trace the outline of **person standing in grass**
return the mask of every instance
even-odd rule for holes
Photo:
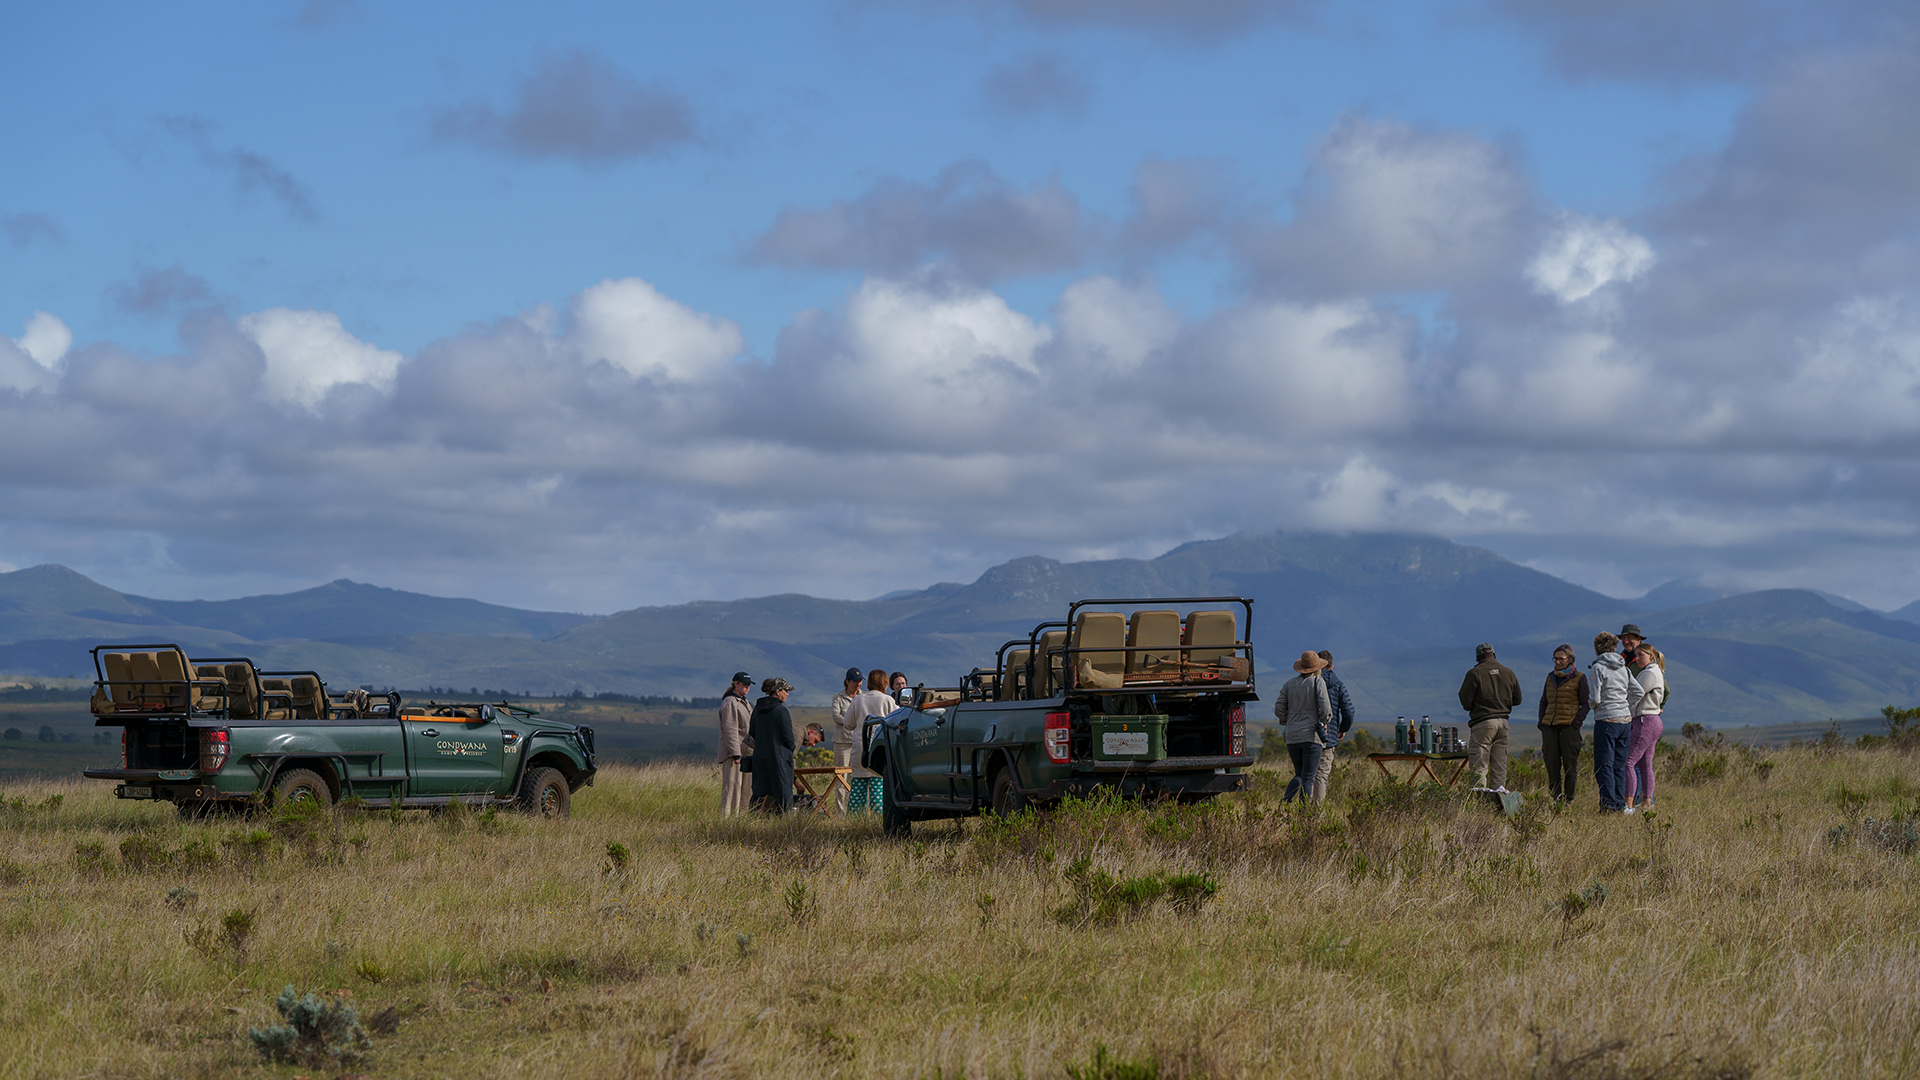
[[[783,678],[770,678],[762,682],[763,695],[755,704],[750,723],[750,734],[753,741],[752,799],[754,808],[764,813],[784,814],[791,806],[794,782],[794,757],[796,744],[791,715],[785,703],[793,687]]]
[[[1282,724],[1288,752],[1294,766],[1294,776],[1286,789],[1285,800],[1290,802],[1302,794],[1316,802],[1313,787],[1329,726],[1337,725],[1326,682],[1321,673],[1328,664],[1315,653],[1305,652],[1293,666],[1297,675],[1283,684],[1274,709],[1275,718]]]
[[[1632,707],[1634,713],[1630,726],[1624,780],[1624,797],[1628,814],[1636,809],[1651,810],[1653,806],[1655,753],[1663,728],[1662,710],[1667,694],[1664,672],[1664,656],[1652,646],[1643,642],[1634,656],[1639,669],[1633,677],[1639,692]]]
[[[1325,681],[1329,699],[1334,715],[1335,723],[1329,724],[1322,746],[1322,753],[1314,778],[1311,794],[1315,801],[1325,801],[1335,756],[1339,742],[1350,730],[1356,716],[1352,700],[1340,677],[1335,674],[1330,651],[1322,649],[1316,654],[1326,663],[1320,675]]]
[[[1588,670],[1594,724],[1594,770],[1601,806],[1605,811],[1620,812],[1625,809],[1624,775],[1633,705],[1644,692],[1628,671],[1625,659],[1615,650],[1619,639],[1611,633],[1601,632],[1592,642],[1596,655]]]
[[[848,667],[843,676],[843,690],[831,698],[831,709],[834,722],[837,726],[842,722],[851,699],[861,692],[862,674],[858,667]]]
[[[1582,726],[1591,708],[1588,679],[1576,666],[1576,654],[1569,644],[1561,644],[1553,652],[1554,669],[1547,675],[1539,704],[1538,721],[1551,799],[1570,803],[1575,793],[1577,765],[1582,743]]]
[[[850,807],[855,810],[879,809],[878,797],[873,789],[880,777],[864,767],[865,729],[868,720],[887,716],[900,706],[888,692],[888,675],[885,670],[876,668],[867,673],[866,689],[851,700],[843,727],[836,729],[836,762],[841,738],[847,739],[850,750],[849,760],[853,771],[851,778],[852,793],[841,792],[841,811],[846,813]]]
[[[1468,769],[1473,774],[1473,787],[1504,791],[1508,761],[1508,727],[1511,710],[1523,701],[1517,677],[1510,668],[1500,663],[1491,644],[1481,643],[1475,648],[1476,664],[1466,675],[1458,693],[1459,705],[1469,713]]]
[[[753,709],[747,701],[747,694],[752,684],[750,676],[744,671],[735,673],[728,689],[722,697],[719,712],[719,762],[721,774],[722,817],[745,811],[748,805],[749,775],[741,772],[741,759],[753,752],[748,730]]]

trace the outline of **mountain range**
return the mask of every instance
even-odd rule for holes
[[[1668,718],[1732,727],[1869,715],[1920,696],[1920,601],[1888,615],[1809,590],[1774,590],[1726,596],[1687,582],[1668,583],[1639,602],[1612,598],[1506,560],[1493,552],[1422,535],[1270,533],[1188,543],[1156,558],[1067,563],[1031,556],[992,567],[971,584],[944,583],[861,602],[788,595],[639,608],[603,616],[527,611],[464,599],[439,598],[341,580],[296,593],[216,601],[171,601],[120,593],[62,566],[44,565],[0,574],[0,673],[42,677],[86,674],[93,644],[174,641],[198,655],[248,655],[267,668],[317,669],[335,686],[467,687],[538,693],[599,692],[712,696],[733,670],[788,677],[804,700],[825,700],[848,665],[904,670],[917,682],[948,684],[1040,620],[1062,618],[1069,601],[1083,597],[1244,595],[1255,599],[1252,642],[1270,686],[1304,649],[1329,649],[1366,719],[1458,713],[1454,695],[1477,642],[1490,641],[1518,672],[1531,703],[1556,643],[1567,641],[1587,656],[1594,633],[1637,621],[1667,653],[1673,696]]]

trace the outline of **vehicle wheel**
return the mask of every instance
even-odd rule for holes
[[[997,815],[1010,816],[1026,808],[1030,805],[1026,796],[1019,791],[1012,766],[1006,766],[995,772],[991,784],[991,808]]]
[[[886,766],[891,764],[883,760],[880,768],[882,795],[882,817],[883,833],[889,837],[906,838],[911,835],[911,823],[904,807],[897,806],[894,801],[894,786]]]
[[[559,820],[566,819],[570,812],[571,791],[563,774],[554,768],[538,767],[527,771],[521,785],[518,801],[521,809],[540,818]]]
[[[330,807],[333,801],[330,788],[320,775],[309,769],[292,769],[281,774],[276,781],[273,790],[273,802],[276,806],[288,803],[314,802],[323,808]]]

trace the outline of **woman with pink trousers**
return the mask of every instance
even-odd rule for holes
[[[1625,780],[1626,812],[1631,814],[1637,809],[1652,810],[1655,785],[1654,762],[1658,742],[1663,732],[1662,710],[1668,694],[1664,676],[1664,657],[1657,649],[1643,642],[1636,652],[1632,662],[1638,669],[1634,674],[1634,685],[1629,687],[1630,696],[1634,697],[1632,722],[1630,728]]]

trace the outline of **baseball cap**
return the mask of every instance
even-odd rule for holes
[[[752,680],[749,674],[743,671],[738,671],[732,676],[731,683],[740,684],[752,685]]]
[[[843,680],[850,681],[855,681],[864,679],[864,674],[860,668],[856,667],[851,667],[846,670]]]

